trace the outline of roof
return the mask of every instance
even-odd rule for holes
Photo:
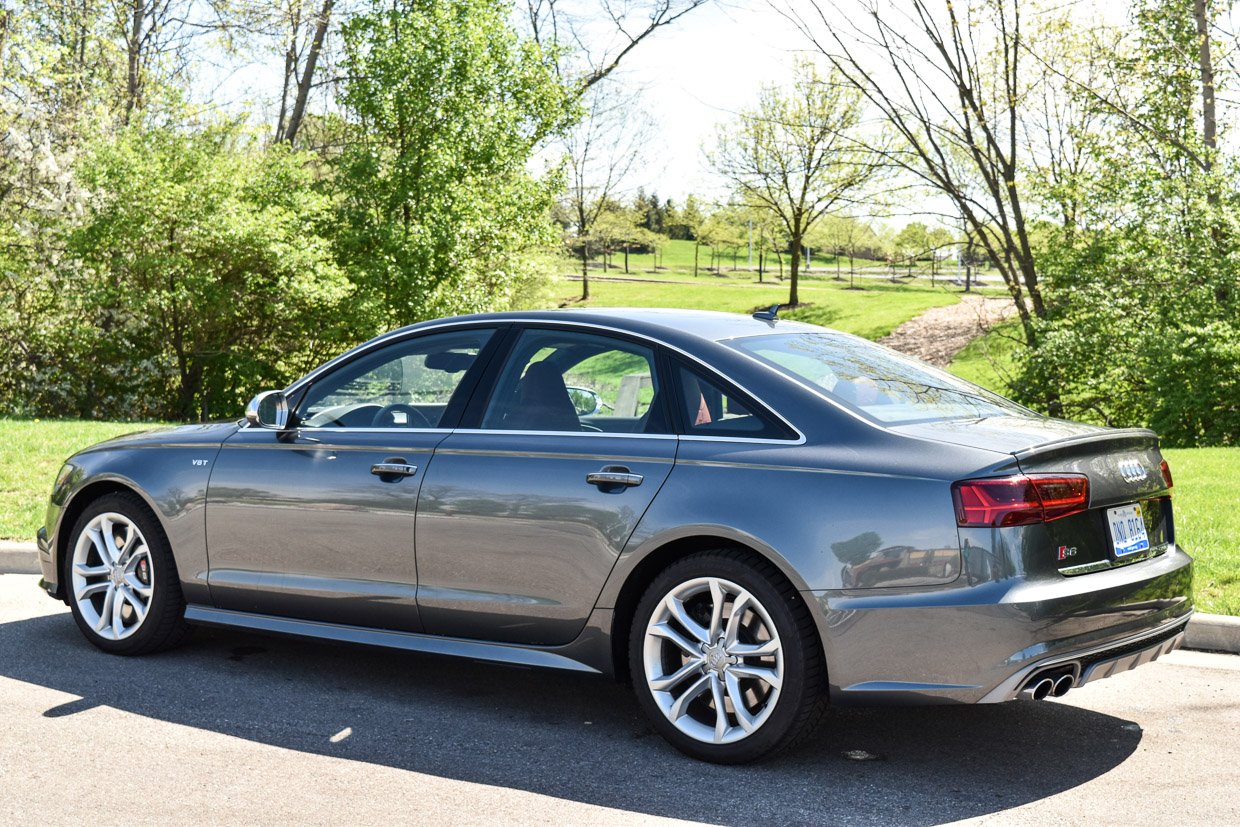
[[[571,308],[545,311],[515,311],[459,317],[454,321],[477,320],[518,320],[561,321],[574,319],[650,334],[682,334],[715,341],[774,332],[823,332],[825,328],[796,321],[779,319],[773,322],[757,319],[751,315],[716,311],[661,308]]]

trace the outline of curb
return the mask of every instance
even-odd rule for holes
[[[1240,617],[1208,614],[1196,612],[1187,626],[1184,648],[1188,649],[1240,654]],[[36,544],[32,543],[0,540],[0,574],[41,574],[38,560]]]
[[[36,543],[0,540],[0,574],[6,573],[19,574],[40,574],[41,570],[38,560]]]
[[[1240,617],[1196,613],[1190,621],[1186,631],[1184,647],[1190,649],[1240,654]]]

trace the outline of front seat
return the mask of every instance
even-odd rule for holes
[[[504,417],[504,428],[511,430],[554,431],[581,431],[581,424],[560,372],[552,364],[542,361],[530,364],[519,384],[514,408]]]

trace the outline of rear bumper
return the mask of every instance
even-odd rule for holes
[[[1079,686],[1124,672],[1153,661],[1183,645],[1189,617],[1168,627],[1156,629],[1151,632],[1068,656],[1049,659],[1023,670],[1002,683],[978,702],[983,703],[997,703],[1016,699],[1034,674],[1068,667],[1076,676],[1073,686]]]
[[[1191,611],[1192,560],[1174,546],[1161,556],[1136,564],[1090,575],[1029,580],[1013,578],[901,594],[891,590],[806,593],[806,598],[817,605],[831,683],[832,700],[838,703],[990,703],[1014,699],[1030,676],[1050,667],[1073,665],[1080,684],[1138,666],[1180,645]]]

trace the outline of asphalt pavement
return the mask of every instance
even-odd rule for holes
[[[184,647],[163,655],[131,659],[103,655],[82,639],[65,607],[38,592],[34,575],[0,574],[0,824],[165,824],[624,823],[667,819],[729,824],[936,824],[961,820],[1000,824],[1240,824],[1240,656],[1179,651],[1141,669],[1075,690],[1062,700],[986,706],[834,710],[811,746],[754,767],[717,767],[683,758],[652,732],[625,688],[599,678],[213,630],[199,630]]]

